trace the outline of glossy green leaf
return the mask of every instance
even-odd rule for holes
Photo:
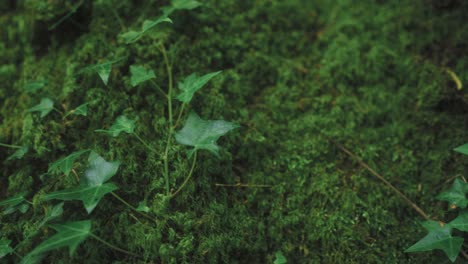
[[[465,155],[468,155],[468,143],[463,145],[462,145],[454,149],[454,151],[461,153]]]
[[[89,105],[86,103],[84,104],[83,104],[74,109],[70,110],[64,117],[66,117],[70,115],[78,115],[87,116],[88,109],[87,105]]]
[[[0,258],[2,258],[7,255],[13,252],[13,248],[10,247],[11,240],[5,239],[0,239]]]
[[[60,248],[64,247],[68,247],[70,256],[72,256],[76,250],[79,244],[85,240],[91,233],[91,221],[85,220],[86,221],[68,222],[60,224],[49,225],[58,232],[57,233],[40,244],[27,255],[23,259],[21,263],[28,263],[37,256],[49,251]]]
[[[137,211],[144,212],[148,213],[150,210],[151,209],[147,206],[145,201],[141,201],[140,203],[139,201],[138,207],[136,209]]]
[[[453,262],[455,261],[458,255],[462,245],[464,239],[460,237],[452,237],[451,232],[451,226],[442,224],[436,221],[426,221],[421,224],[427,229],[428,233],[429,232],[426,236],[416,243],[409,248],[404,251],[407,252],[415,252],[428,251],[432,250],[437,249],[444,251],[448,258]]]
[[[90,150],[82,150],[71,153],[70,155],[69,155],[54,162],[50,164],[49,165],[48,172],[51,173],[62,173],[68,176],[73,168],[73,165],[76,160],[77,159],[83,154],[89,151]]]
[[[131,81],[131,85],[134,87],[141,83],[156,77],[153,71],[151,70],[147,70],[145,67],[136,65],[132,65],[131,67],[130,65]]]
[[[40,117],[42,118],[44,117],[53,110],[54,106],[54,105],[53,101],[49,98],[42,98],[39,104],[27,110],[29,112],[40,112]]]
[[[78,74],[86,73],[91,72],[97,72],[104,84],[107,85],[108,83],[109,77],[112,70],[112,65],[123,60],[125,58],[120,58],[113,60],[98,64],[89,66],[84,68],[77,73]]]
[[[7,162],[8,161],[16,159],[21,159],[25,156],[24,155],[28,153],[29,147],[27,146],[20,147],[22,148],[16,150],[12,155],[7,158]]]
[[[89,168],[85,172],[84,176],[84,180],[85,180],[88,186],[98,186],[106,182],[116,174],[119,167],[120,163],[117,161],[108,162],[94,151],[90,153],[88,160]]]
[[[147,32],[154,28],[158,25],[165,22],[172,23],[172,20],[165,15],[164,15],[154,20],[145,20],[143,23],[140,31],[129,31],[125,33],[121,34],[121,36],[125,41],[127,44],[135,42],[145,35]]]
[[[468,232],[468,211],[463,211],[461,212],[460,212],[458,217],[453,220],[449,223],[450,227],[463,231]]]
[[[89,215],[93,211],[103,197],[107,194],[119,188],[113,183],[107,183],[102,185],[92,186],[82,186],[75,188],[67,189],[54,192],[43,196],[43,200],[47,201],[55,199],[60,200],[68,201],[73,200],[78,200],[82,201],[85,208]]]
[[[275,255],[275,257],[274,264],[285,264],[287,263],[287,259],[284,256],[281,251],[277,251]]]
[[[34,81],[30,81],[26,83],[23,87],[23,89],[27,92],[31,93],[43,88],[46,84],[47,86],[47,80],[36,80]]]
[[[220,73],[222,72],[220,71],[216,71],[218,72],[214,72],[198,77],[196,73],[194,73],[188,76],[181,82],[179,82],[178,86],[181,91],[182,91],[177,97],[177,99],[184,103],[187,103],[191,101],[193,97],[194,93],[200,89],[214,77]]]
[[[218,156],[219,146],[215,143],[219,138],[227,133],[232,130],[239,127],[239,125],[234,123],[229,122],[222,120],[204,120],[199,117],[195,112],[191,112],[184,126],[181,130],[176,133],[175,137],[177,142],[184,145],[193,146],[194,148],[189,153],[190,157],[193,153],[193,152],[200,149],[204,149],[209,151]]]
[[[54,199],[63,200],[80,200],[83,202],[84,206],[88,213],[92,212],[102,198],[107,194],[119,188],[114,183],[104,183],[115,175],[119,166],[119,162],[107,162],[95,152],[91,152],[88,161],[90,165],[88,169],[86,170],[82,180],[82,185],[76,188],[62,190],[50,193],[43,196],[43,200],[50,200]]]
[[[125,115],[120,115],[122,116],[117,117],[113,125],[107,130],[99,129],[100,130],[95,130],[95,132],[101,132],[106,133],[113,137],[117,137],[121,132],[126,132],[124,133],[132,134],[134,133],[135,125],[135,121],[127,118]]]
[[[468,191],[468,184],[464,182],[458,178],[456,178],[451,188],[440,193],[436,198],[440,200],[449,202],[451,206],[453,205],[461,208],[465,208],[468,204],[468,199],[466,198],[466,194]]]

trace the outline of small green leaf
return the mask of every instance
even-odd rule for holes
[[[22,159],[27,152],[28,152],[29,148],[28,146],[24,146],[14,152],[12,155],[7,158],[7,162],[8,161],[16,159]]]
[[[132,65],[131,67],[130,65],[131,81],[131,85],[134,87],[141,83],[156,77],[153,71],[151,70],[147,70],[145,67],[136,65]]]
[[[125,41],[127,44],[135,42],[145,35],[148,31],[154,28],[158,25],[165,22],[172,23],[172,20],[165,15],[164,15],[154,20],[145,20],[142,25],[141,31],[137,32],[138,31],[129,31],[125,33],[121,34],[121,36]]]
[[[53,101],[49,98],[42,98],[40,103],[37,105],[27,110],[29,112],[39,112],[41,113],[40,116],[42,118],[44,117],[53,110],[54,106],[54,105]]]
[[[51,173],[64,173],[68,177],[70,173],[73,168],[73,165],[77,158],[78,158],[89,150],[81,150],[72,153],[69,155],[54,162],[49,165],[48,172]]]
[[[150,210],[151,209],[147,206],[145,201],[141,201],[140,203],[139,201],[138,207],[136,209],[137,211],[144,212],[148,213]]]
[[[43,222],[45,223],[50,222],[50,221],[59,217],[62,216],[63,212],[63,207],[64,203],[62,202],[52,207],[52,209],[48,210],[46,213],[46,215]]]
[[[281,251],[277,251],[275,255],[275,257],[274,264],[285,264],[287,263],[287,259],[284,256]]]
[[[468,199],[466,198],[466,194],[468,191],[468,185],[458,178],[456,179],[455,179],[453,184],[451,188],[439,194],[436,198],[440,200],[449,202],[451,206],[454,205],[461,208],[466,208],[468,204]]]
[[[204,120],[199,117],[195,112],[191,112],[184,126],[181,130],[176,133],[175,137],[177,142],[184,145],[192,146],[195,148],[189,152],[189,157],[195,151],[199,149],[204,149],[209,151],[218,156],[219,146],[215,143],[219,138],[227,133],[232,130],[240,126],[236,124],[222,120]]]
[[[29,208],[29,205],[27,203],[23,203],[18,206],[17,207],[18,211],[19,211],[23,214],[27,212]]]
[[[11,240],[5,239],[0,239],[0,258],[2,258],[7,255],[13,252],[13,247],[12,249],[9,245],[11,242]]]
[[[454,149],[454,151],[461,153],[465,155],[468,155],[468,143],[463,145],[462,145]]]
[[[88,104],[86,103],[79,106],[74,109],[69,111],[64,117],[66,117],[70,115],[78,115],[87,116],[88,107],[87,106]]]
[[[127,117],[123,115],[118,117],[117,118],[114,123],[110,128],[109,130],[102,130],[104,129],[95,130],[95,132],[101,132],[106,133],[113,137],[117,137],[121,132],[126,132],[124,133],[132,134],[134,133],[135,125],[135,121],[127,118]]]
[[[94,65],[89,66],[84,68],[78,72],[76,73],[79,74],[90,72],[97,72],[104,84],[106,85],[108,84],[109,76],[112,70],[112,65],[123,60],[125,58],[119,58],[114,60]]]
[[[453,262],[455,261],[458,255],[463,243],[464,238],[458,237],[452,237],[451,233],[451,229],[450,225],[445,225],[436,221],[426,221],[421,224],[430,232],[425,237],[409,248],[404,251],[407,252],[415,252],[428,251],[432,250],[437,249],[444,251],[448,258]]]
[[[202,5],[200,2],[193,0],[174,0],[172,1],[171,2],[171,6],[169,6],[161,8],[162,9],[164,14],[167,15],[168,15],[177,10],[191,10],[196,8]]]
[[[104,183],[115,175],[119,166],[119,162],[116,161],[112,162],[107,162],[95,152],[91,152],[88,161],[90,165],[88,169],[86,170],[82,180],[82,186],[75,188],[67,189],[54,192],[44,195],[43,198],[45,201],[54,199],[63,200],[81,200],[88,214],[92,212],[99,202],[106,194],[119,188],[113,183]]]
[[[178,86],[181,91],[182,91],[177,97],[177,99],[184,103],[186,103],[190,102],[195,92],[199,90],[214,77],[220,73],[222,72],[220,71],[216,71],[218,72],[213,72],[200,77],[198,77],[196,73],[194,73],[188,76],[181,82],[179,82]]]
[[[30,81],[26,83],[23,87],[23,89],[27,92],[31,93],[43,88],[46,84],[47,86],[47,80],[43,79],[45,80],[40,80]]]
[[[460,212],[458,217],[453,220],[449,223],[450,227],[458,229],[458,230],[468,232],[468,211],[464,211]]]
[[[57,233],[40,244],[27,255],[23,258],[21,263],[30,263],[32,259],[46,252],[56,249],[64,247],[68,247],[70,256],[72,256],[76,250],[77,246],[87,238],[91,233],[91,221],[85,220],[86,221],[68,222],[61,224],[49,225],[58,232]]]
[[[97,152],[92,151],[89,156],[88,161],[90,165],[89,168],[85,172],[84,179],[88,186],[98,186],[106,182],[116,174],[120,164],[118,161],[107,162],[107,161],[96,153]]]

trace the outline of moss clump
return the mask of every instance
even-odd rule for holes
[[[465,53],[468,28],[463,19],[468,9],[467,1],[426,1],[399,3],[392,1],[362,1],[358,6],[352,1],[206,1],[200,9],[175,13],[165,41],[172,49],[176,81],[195,71],[201,73],[223,69],[223,74],[195,98],[193,108],[205,118],[237,120],[243,128],[222,141],[225,149],[220,160],[202,154],[193,179],[174,200],[164,197],[163,165],[157,153],[150,153],[126,136],[110,139],[93,132],[122,114],[138,118],[138,133],[148,139],[157,151],[164,151],[167,121],[163,99],[149,84],[131,88],[128,71],[131,64],[141,64],[153,68],[160,83],[167,82],[163,59],[151,34],[132,46],[125,46],[116,35],[128,28],[138,27],[144,19],[157,17],[165,1],[126,1],[104,0],[88,3],[85,20],[69,20],[40,38],[34,38],[64,14],[62,9],[45,1],[32,1],[46,5],[40,17],[30,18],[31,7],[25,3],[0,7],[7,10],[0,18],[3,29],[0,35],[0,101],[0,141],[31,146],[31,152],[22,160],[3,162],[1,174],[0,200],[27,190],[30,196],[74,185],[73,179],[44,176],[48,164],[75,150],[93,148],[107,159],[121,161],[123,165],[114,179],[121,188],[119,194],[135,205],[144,200],[158,220],[157,224],[135,219],[132,213],[111,197],[105,197],[90,217],[93,221],[99,236],[142,256],[144,262],[104,248],[96,241],[88,240],[79,247],[77,257],[70,258],[65,250],[50,252],[46,261],[52,263],[105,263],[111,259],[118,263],[138,262],[169,263],[272,263],[276,251],[281,250],[290,263],[356,263],[405,262],[417,263],[438,262],[446,258],[438,252],[405,255],[404,250],[418,239],[424,232],[417,223],[419,216],[389,190],[326,140],[330,136],[356,153],[431,215],[442,217],[443,207],[432,200],[445,180],[464,171],[468,163],[449,150],[466,141],[467,100],[466,89],[459,91],[445,69],[450,68],[464,84],[468,82],[467,59]],[[0,237],[12,239],[14,245],[29,234],[49,204],[34,199],[34,207],[25,214],[1,215]],[[43,119],[25,111],[43,96],[52,97],[63,112],[87,101],[89,117],[62,121],[56,112]],[[121,57],[127,60],[115,65],[107,87],[96,75],[75,75],[82,67]],[[190,166],[180,146],[170,149],[172,189],[179,186]],[[79,203],[70,202],[65,207],[69,221],[88,217]],[[41,90],[31,94],[22,90],[26,81],[46,79],[48,84]],[[238,182],[273,186],[269,188],[219,188],[215,183],[234,184]],[[18,253],[24,255],[48,234],[45,228],[33,241],[18,248]],[[11,152],[1,150],[0,160],[5,160]],[[81,173],[86,164],[76,164],[76,170]],[[14,255],[8,261],[19,261]]]

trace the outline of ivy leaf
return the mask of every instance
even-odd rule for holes
[[[44,219],[43,222],[44,223],[50,222],[50,221],[59,217],[63,214],[63,207],[64,203],[62,202],[52,207],[52,209],[48,210]]]
[[[189,151],[189,158],[193,153],[193,152],[199,149],[204,149],[209,151],[218,157],[219,146],[215,143],[219,138],[227,133],[232,130],[239,127],[239,125],[234,123],[229,122],[222,120],[204,120],[199,117],[195,112],[191,112],[186,122],[184,127],[176,133],[175,137],[177,142],[184,145],[192,146],[195,148]]]
[[[42,118],[44,117],[53,110],[54,105],[53,101],[49,98],[42,98],[39,104],[27,110],[29,112],[40,112],[40,117]]]
[[[427,251],[437,249],[444,251],[448,258],[453,262],[455,261],[458,255],[462,245],[464,239],[460,237],[452,237],[451,232],[451,225],[445,225],[436,221],[426,221],[421,224],[427,229],[428,233],[429,232],[426,236],[416,243],[409,248],[404,251],[407,252],[416,252]]]
[[[104,84],[106,85],[108,84],[109,76],[112,70],[112,65],[123,60],[125,58],[119,58],[117,59],[99,64],[89,66],[84,68],[77,73],[77,74],[81,74],[89,72],[97,72]]]
[[[151,70],[146,70],[146,68],[142,66],[132,65],[131,67],[130,65],[131,79],[131,85],[134,87],[141,83],[156,77],[153,71]]]
[[[220,73],[222,72],[220,71],[216,71],[218,72],[213,72],[200,77],[198,77],[196,73],[194,73],[188,76],[181,82],[179,82],[178,86],[181,91],[182,91],[177,97],[178,100],[184,103],[186,103],[190,102],[195,92],[202,88],[209,81],[214,77]]]
[[[13,247],[12,249],[9,245],[11,242],[11,240],[5,239],[1,239],[0,242],[0,258],[2,258],[7,255],[13,252]]]
[[[121,132],[126,132],[124,133],[132,134],[134,133],[135,125],[135,121],[127,118],[125,115],[120,115],[122,116],[117,117],[114,123],[110,128],[109,130],[102,130],[104,129],[95,130],[95,132],[103,132],[108,134],[113,137],[117,137]]]
[[[458,217],[453,220],[449,223],[450,227],[452,227],[458,229],[458,230],[468,232],[468,211],[463,211],[461,212],[460,212]]]
[[[454,149],[454,151],[461,153],[465,155],[468,155],[468,143],[463,145],[462,145]]]
[[[140,31],[129,31],[125,33],[124,32],[121,36],[125,41],[127,44],[135,42],[145,35],[148,31],[152,29],[158,25],[165,22],[172,23],[172,20],[165,15],[164,15],[154,20],[145,20],[142,25],[142,27]]]
[[[47,86],[47,80],[43,79],[45,80],[40,80],[30,81],[26,83],[23,87],[23,89],[27,92],[31,93],[43,88],[46,84]]]
[[[6,215],[11,214],[17,211],[19,211],[24,214],[25,213],[26,213],[30,206],[26,203],[24,203],[26,200],[24,196],[28,193],[24,192],[20,194],[13,197],[0,202],[0,206],[5,207],[4,211],[3,209],[3,214]]]
[[[90,153],[88,160],[90,167],[86,170],[84,178],[89,186],[97,186],[101,185],[106,182],[116,174],[120,164],[118,161],[108,162],[94,151]]]
[[[95,152],[91,152],[88,161],[90,165],[86,171],[82,180],[83,184],[79,187],[53,192],[42,197],[45,201],[54,199],[63,200],[81,200],[83,204],[89,215],[92,212],[102,198],[102,197],[118,188],[114,183],[104,183],[115,175],[119,166],[119,162],[116,161],[112,162],[107,162]]]
[[[30,263],[36,257],[46,252],[56,249],[64,247],[68,247],[70,256],[73,256],[74,253],[79,244],[85,240],[91,233],[91,220],[86,220],[84,221],[68,222],[61,224],[54,224],[49,226],[57,231],[57,233],[40,244],[26,256],[23,258],[21,263]]]
[[[162,9],[164,14],[167,15],[168,15],[177,10],[191,10],[196,8],[202,5],[200,2],[193,0],[174,0],[171,2],[171,6],[169,6],[161,8]]]
[[[67,189],[54,192],[43,196],[43,200],[46,201],[55,199],[60,200],[68,201],[73,200],[81,200],[88,214],[92,212],[100,201],[106,194],[118,189],[116,185],[112,183],[106,183],[106,184],[95,186],[82,186],[75,188]]]
[[[49,173],[64,173],[68,177],[70,173],[73,168],[73,165],[77,158],[78,158],[89,150],[81,150],[79,151],[73,152],[73,153],[50,164],[48,170]]]
[[[16,206],[25,201],[25,197],[24,197],[27,193],[25,192],[23,192],[15,196],[0,202],[0,206],[11,207],[12,207]]]
[[[140,203],[139,201],[138,207],[136,209],[137,211],[144,212],[148,213],[150,210],[151,209],[147,206],[145,201],[141,201]]]
[[[436,198],[443,201],[448,201],[450,204],[450,206],[456,206],[461,208],[465,208],[468,204],[468,199],[466,198],[466,194],[468,191],[468,185],[458,178],[456,179],[455,179],[453,184],[451,188],[439,194]]]
[[[29,148],[28,146],[24,146],[14,152],[12,155],[7,158],[7,162],[8,161],[16,159],[22,159],[27,152],[28,152]]]
[[[285,264],[287,263],[287,259],[284,256],[281,251],[277,251],[275,255],[275,259],[274,264]]]
[[[66,117],[70,115],[78,115],[87,116],[88,107],[87,106],[88,104],[86,103],[81,105],[80,105],[74,109],[69,111],[64,117]]]

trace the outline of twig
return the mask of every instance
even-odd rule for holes
[[[405,195],[395,187],[389,182],[381,175],[374,170],[357,156],[347,149],[344,146],[329,138],[328,140],[336,146],[345,153],[355,160],[363,167],[380,180],[391,189],[399,196],[402,198],[426,220],[430,220],[430,217],[418,206],[414,203]]]

